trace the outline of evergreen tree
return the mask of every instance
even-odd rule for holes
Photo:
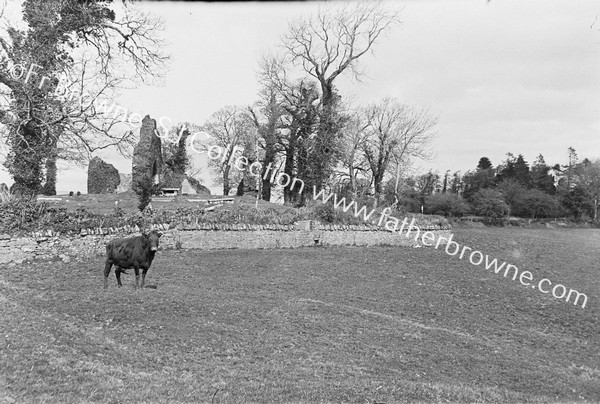
[[[450,189],[452,194],[461,194],[463,190],[463,185],[462,180],[460,175],[460,171],[456,171],[453,175]]]
[[[551,168],[545,162],[544,157],[540,154],[534,163],[531,168],[531,173],[532,187],[540,190],[550,195],[556,194],[556,188],[554,184],[554,177],[550,173]]]
[[[483,170],[492,169],[493,167],[491,162],[489,158],[485,157],[481,157],[477,166],[477,170]]]
[[[463,196],[466,199],[470,200],[474,194],[483,189],[492,188],[495,183],[495,175],[493,167],[490,161],[487,157],[482,157],[479,161],[477,170],[474,172],[470,171],[465,174],[463,178],[464,189]]]
[[[506,179],[515,178],[516,170],[515,168],[516,160],[513,154],[509,152],[505,161],[500,164],[497,168],[496,182],[499,183]]]
[[[531,176],[528,163],[525,161],[523,155],[519,154],[515,162],[514,167],[514,179],[519,182],[527,188],[529,189],[531,186]]]

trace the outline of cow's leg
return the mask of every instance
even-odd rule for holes
[[[107,289],[108,287],[108,277],[113,264],[108,260],[106,260],[104,272],[104,289]]]
[[[118,283],[118,287],[122,287],[122,285],[120,277],[122,270],[122,268],[117,266],[115,269],[115,275]]]
[[[135,289],[138,289],[139,287],[139,280],[140,276],[139,267],[137,266],[134,267],[135,275],[135,279],[136,277],[135,284]]]
[[[142,290],[145,286],[145,280],[146,274],[148,270],[148,268],[146,268],[142,270],[142,275],[141,286]]]

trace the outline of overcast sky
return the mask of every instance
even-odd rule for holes
[[[433,160],[416,164],[423,170],[452,171],[474,169],[481,155],[489,157],[495,166],[505,159],[506,153],[523,154],[530,164],[541,153],[549,164],[566,162],[568,147],[573,146],[581,157],[600,158],[600,21],[592,26],[600,11],[600,2],[588,0],[410,0],[386,2],[386,7],[400,9],[402,22],[376,44],[374,55],[367,55],[360,61],[368,76],[360,83],[343,76],[338,85],[343,97],[352,97],[356,105],[369,104],[390,95],[419,108],[424,107],[439,116],[438,136],[432,146],[436,156]],[[214,112],[225,105],[246,105],[255,102],[258,89],[256,77],[257,61],[261,54],[275,50],[290,21],[300,15],[313,13],[326,4],[314,2],[290,3],[204,3],[142,2],[137,5],[163,16],[165,24],[164,38],[168,41],[172,62],[163,87],[141,88],[124,93],[118,103],[132,112],[168,117],[174,125],[185,120],[201,124]],[[86,191],[86,170],[74,168],[58,172],[58,192]],[[131,173],[131,163],[112,152],[101,156],[124,173]],[[219,187],[206,177],[203,183],[218,193]],[[0,175],[0,182],[12,183],[4,170]]]

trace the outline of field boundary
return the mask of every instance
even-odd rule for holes
[[[159,248],[167,250],[174,249],[266,249],[293,248],[317,246],[371,246],[382,245],[405,246],[418,246],[419,242],[402,234],[383,230],[368,226],[317,225],[313,223],[299,223],[295,225],[261,225],[201,224],[171,229],[166,225],[153,225],[152,228],[163,232]],[[127,226],[124,230],[116,229],[94,229],[84,230],[78,235],[63,235],[49,231],[45,232],[36,232],[30,237],[12,237],[8,235],[0,235],[0,264],[19,263],[36,260],[60,260],[68,262],[74,259],[85,259],[105,255],[105,244],[115,238],[141,234],[138,226]],[[450,230],[437,228],[430,230],[439,237],[450,235]]]

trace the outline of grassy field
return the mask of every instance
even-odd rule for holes
[[[310,248],[290,250],[160,251],[148,275],[148,283],[158,288],[133,291],[133,275],[124,275],[124,288],[118,290],[112,273],[108,292],[101,289],[102,258],[81,262],[32,264],[0,269],[0,402],[186,402],[243,403],[292,402],[297,403],[342,402],[362,403],[451,402],[600,402],[600,282],[598,262],[600,230],[549,230],[482,228],[455,230],[455,240],[534,273],[535,279],[548,278],[589,295],[586,309],[566,303],[431,248]]]

